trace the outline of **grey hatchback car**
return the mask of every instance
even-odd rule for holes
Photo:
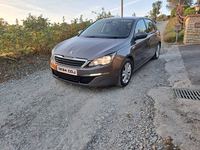
[[[50,62],[52,73],[54,77],[71,83],[87,86],[101,87],[102,86],[108,86],[116,84],[122,87],[127,86],[131,78],[133,72],[144,64],[151,59],[156,59],[160,56],[161,40],[160,33],[152,20],[148,18],[142,17],[125,17],[123,18],[113,18],[103,19],[95,22],[88,27],[83,31],[79,32],[77,36],[59,43],[52,51],[52,54]]]

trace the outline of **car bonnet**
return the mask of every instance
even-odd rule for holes
[[[56,46],[54,50],[54,54],[56,54],[70,57],[79,58],[90,60],[92,60],[99,57],[115,52],[120,49],[126,45],[127,45],[127,38],[125,39],[120,39],[102,38],[91,38],[79,37],[75,37],[61,43]]]

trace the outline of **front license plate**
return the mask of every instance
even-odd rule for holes
[[[64,73],[73,75],[77,76],[77,70],[65,67],[57,66],[57,71]]]

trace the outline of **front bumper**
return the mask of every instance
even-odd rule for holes
[[[76,68],[72,68],[77,70],[77,76],[71,75],[57,71],[57,64],[56,64],[51,61],[50,66],[51,64],[52,73],[55,78],[71,83],[85,86],[98,87],[102,87],[114,85],[118,80],[121,64],[116,58],[113,62],[108,65],[104,66],[99,66],[88,68],[82,68],[84,69]],[[65,66],[68,67],[70,66]]]

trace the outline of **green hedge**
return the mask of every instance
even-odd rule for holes
[[[168,15],[164,18],[165,20],[170,19],[170,15]]]
[[[23,19],[23,26],[16,23],[16,25],[0,26],[0,55],[5,54],[12,54],[14,58],[15,57],[32,54],[43,54],[50,53],[50,52],[54,46],[63,41],[72,37],[76,36],[78,33],[78,31],[83,30],[93,22],[89,21],[83,21],[82,17],[81,15],[80,19],[77,18],[71,21],[71,24],[66,24],[68,23],[64,22],[64,17],[62,23],[53,23],[55,24],[50,23],[48,19],[43,18],[41,14],[39,17],[37,17],[30,14],[29,15],[24,21]]]
[[[182,12],[183,8],[185,8],[185,10],[191,6],[189,5],[183,5],[185,6],[181,6],[180,12]]]
[[[187,8],[185,11],[184,15],[186,18],[187,15],[196,14],[195,7],[189,7],[191,8]],[[200,13],[200,9],[199,12],[197,13]]]
[[[171,18],[175,17],[176,16],[176,12],[177,8],[176,6],[171,12]]]

